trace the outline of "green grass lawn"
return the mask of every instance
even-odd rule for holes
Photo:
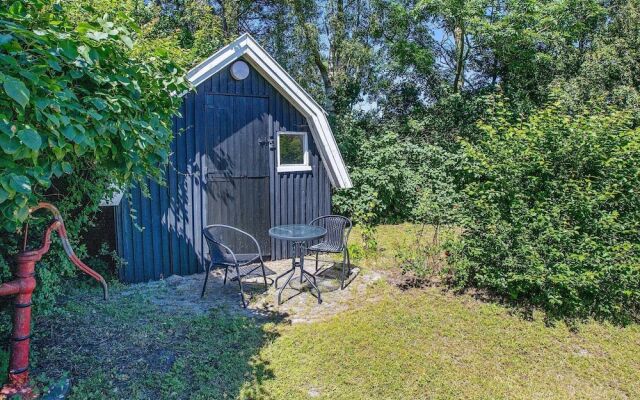
[[[100,301],[98,289],[74,294],[56,315],[38,318],[34,343],[34,372],[42,386],[66,374],[73,379],[72,399],[134,398],[255,399],[404,399],[595,398],[640,399],[640,326],[621,328],[599,323],[585,323],[574,332],[563,324],[547,327],[539,316],[532,321],[524,320],[503,306],[479,301],[467,295],[456,296],[439,288],[401,290],[392,283],[380,279],[368,287],[366,295],[349,310],[319,322],[292,324],[276,312],[258,317],[244,317],[223,308],[201,315],[170,312],[153,303],[150,298],[138,294],[113,296],[118,299],[107,303]],[[393,272],[395,248],[410,240],[417,228],[405,225],[381,227],[378,232],[381,251],[376,257],[357,260],[359,266]],[[114,294],[126,292],[127,287],[113,287]]]
[[[322,398],[330,399],[505,398],[638,398],[640,394],[640,361],[637,356],[640,340],[640,331],[637,327],[620,329],[605,325],[589,324],[581,327],[578,333],[572,333],[565,326],[547,327],[540,321],[530,322],[511,315],[501,306],[480,303],[467,297],[458,297],[444,294],[437,289],[403,292],[388,288],[377,288],[385,293],[379,300],[360,309],[340,315],[328,321],[310,325],[281,327],[279,337],[260,350],[256,364],[268,366],[271,379],[246,384],[248,388],[258,387],[275,398],[308,398],[310,388]]]

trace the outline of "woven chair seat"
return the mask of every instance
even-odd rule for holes
[[[238,268],[240,275],[240,277],[244,278],[246,277],[250,278],[257,277],[262,277],[262,269],[259,263],[257,264],[252,264],[241,266]],[[237,275],[236,268],[229,266],[227,273],[227,279],[232,280],[237,279]],[[270,276],[276,273],[265,265],[265,275]]]
[[[342,252],[343,248],[344,247],[340,244],[335,244],[324,242],[323,242],[313,245],[308,248],[309,251],[315,251],[322,252],[337,253]]]

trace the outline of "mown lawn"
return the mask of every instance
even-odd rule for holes
[[[467,297],[457,297],[445,294],[437,289],[403,292],[388,287],[379,289],[385,293],[379,300],[362,308],[313,325],[282,327],[278,338],[260,350],[257,362],[267,366],[273,378],[246,385],[259,387],[276,398],[307,398],[311,390],[326,399],[509,398],[640,398],[640,361],[637,356],[640,340],[640,331],[637,327],[621,329],[591,323],[581,327],[578,333],[571,333],[566,326],[546,327],[541,321],[529,322],[512,315],[501,306],[480,303]]]
[[[574,332],[562,323],[548,328],[539,316],[533,321],[524,320],[503,306],[479,301],[467,295],[454,295],[439,288],[400,290],[392,283],[381,280],[369,286],[366,295],[348,311],[320,322],[289,324],[285,316],[276,313],[247,318],[222,307],[201,315],[166,311],[141,294],[125,295],[127,287],[113,287],[115,301],[100,302],[98,291],[84,291],[73,295],[56,315],[37,319],[33,370],[42,386],[66,374],[73,380],[72,399],[134,398],[257,399],[384,399],[607,398],[640,399],[640,326],[622,328],[596,323],[582,324]],[[356,262],[362,267],[393,271],[393,255],[397,247],[411,238],[417,228],[405,225],[382,228],[378,232],[381,254]]]

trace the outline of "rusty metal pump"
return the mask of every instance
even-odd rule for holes
[[[41,247],[35,250],[27,250],[27,244],[28,226],[25,226],[24,234],[23,249],[16,257],[16,268],[14,272],[14,280],[0,285],[0,297],[7,296],[14,296],[14,307],[13,324],[11,337],[8,382],[0,390],[0,400],[11,397],[32,398],[33,394],[29,382],[29,356],[31,332],[31,318],[32,294],[36,286],[35,273],[35,265],[50,248],[52,231],[56,231],[62,243],[64,250],[71,262],[84,272],[102,284],[105,300],[108,300],[108,290],[106,282],[102,276],[83,263],[75,254],[69,242],[61,214],[55,206],[43,202],[30,209],[30,215],[39,209],[45,209],[53,213],[53,219],[45,231]]]

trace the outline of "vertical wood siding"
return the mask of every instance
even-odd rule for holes
[[[117,250],[126,263],[120,272],[120,278],[126,282],[140,282],[155,280],[175,274],[186,275],[201,272],[205,261],[208,257],[208,250],[201,234],[207,220],[206,176],[207,172],[205,125],[205,98],[207,94],[262,96],[269,99],[269,135],[273,140],[279,130],[308,131],[311,172],[276,173],[276,157],[275,150],[270,151],[270,217],[272,226],[285,224],[306,223],[318,216],[330,213],[331,205],[331,190],[329,178],[304,117],[252,67],[249,77],[242,81],[234,81],[226,68],[198,86],[196,92],[185,95],[181,110],[181,117],[175,117],[173,123],[174,139],[171,145],[172,152],[164,186],[148,180],[149,197],[145,196],[139,188],[132,189],[130,203],[125,197],[116,211]],[[287,243],[271,240],[271,258],[278,259],[289,257]],[[251,156],[253,143],[247,143],[248,164]]]

